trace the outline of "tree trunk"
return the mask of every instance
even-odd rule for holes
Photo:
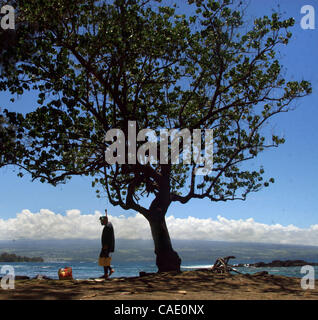
[[[154,242],[156,258],[156,264],[158,268],[158,272],[162,272],[175,271],[180,272],[181,260],[178,254],[173,250],[168,230],[166,225],[165,216],[160,215],[156,214],[152,214],[150,219],[148,219],[151,229],[152,235]]]

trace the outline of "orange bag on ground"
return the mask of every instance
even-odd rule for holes
[[[70,267],[64,267],[66,268],[62,268],[58,270],[59,281],[60,280],[71,280],[73,279],[72,272],[72,268]]]

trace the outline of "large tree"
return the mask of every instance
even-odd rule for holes
[[[256,19],[252,25],[244,23],[244,3],[226,0],[218,1],[190,0],[179,8],[166,6],[160,0],[116,0],[112,1],[46,0],[16,1],[16,29],[11,45],[1,46],[0,64],[1,68],[0,89],[19,95],[30,89],[38,93],[38,100],[34,102],[33,111],[24,115],[5,110],[3,115],[11,128],[11,141],[2,151],[0,166],[11,164],[21,168],[20,176],[26,171],[35,179],[55,185],[65,182],[75,175],[91,176],[99,194],[105,193],[112,205],[139,212],[150,222],[159,271],[179,270],[181,261],[177,253],[173,250],[165,220],[169,206],[174,202],[187,203],[192,199],[209,199],[213,202],[241,199],[245,200],[248,194],[259,190],[274,180],[265,181],[263,167],[252,171],[244,163],[266,149],[282,144],[285,140],[264,130],[268,121],[275,115],[289,110],[296,99],[312,92],[308,81],[287,81],[282,75],[282,68],[276,56],[280,45],[287,45],[291,36],[289,29],[294,23],[293,19],[284,19],[277,13]],[[157,163],[129,164],[127,152],[124,163],[109,164],[105,159],[105,151],[113,142],[104,140],[109,129],[121,129],[127,136],[129,121],[136,121],[137,131],[148,127],[159,133],[159,129],[213,129],[214,157],[213,171],[203,176],[194,174],[200,165],[193,160],[188,164]],[[150,205],[145,206],[144,196],[149,196]],[[185,153],[180,142],[180,157]],[[2,29],[2,39],[6,38]]]

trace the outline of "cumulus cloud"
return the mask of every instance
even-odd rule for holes
[[[0,219],[0,240],[17,239],[95,239],[99,238],[103,227],[100,225],[99,218],[102,214],[98,211],[93,214],[81,214],[80,210],[74,209],[66,211],[65,215],[53,212],[47,209],[41,209],[40,212],[33,213],[29,210],[25,209],[14,218],[6,220]],[[135,239],[139,238],[150,238],[150,231],[147,222],[143,216],[139,215],[132,217],[121,216],[117,217],[108,215],[115,228],[117,238]]]
[[[176,218],[173,216],[167,216],[167,223],[171,238],[176,239],[203,240],[215,240],[245,242],[273,243],[288,244],[318,245],[318,225],[313,225],[306,229],[297,227],[293,225],[284,226],[279,224],[269,225],[256,222],[253,218],[245,219],[231,220],[221,216],[216,219],[202,219],[193,217],[183,218]],[[102,214],[98,211],[93,214],[82,214],[79,210],[75,209],[66,211],[65,215],[53,212],[47,209],[41,209],[40,212],[33,213],[29,210],[24,210],[14,218],[4,220],[0,218],[0,240],[21,239],[75,239],[79,238],[86,239],[99,239],[103,227],[99,224],[99,218]],[[147,221],[142,215],[138,214],[130,217],[122,216],[108,216],[114,225],[116,237],[126,239],[151,239],[150,229]]]

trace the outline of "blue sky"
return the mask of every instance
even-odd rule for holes
[[[278,224],[285,226],[292,224],[300,228],[305,228],[318,223],[318,152],[317,147],[318,135],[317,126],[318,112],[317,107],[318,95],[317,91],[318,79],[317,61],[318,49],[318,3],[314,1],[300,0],[285,0],[281,1],[263,0],[250,0],[249,14],[250,18],[271,13],[272,8],[276,8],[279,2],[281,12],[287,17],[294,17],[296,21],[295,25],[292,29],[293,35],[290,44],[286,47],[281,47],[281,61],[286,69],[286,78],[293,80],[310,80],[313,87],[313,93],[309,96],[297,101],[297,109],[289,113],[278,115],[270,125],[275,131],[286,138],[286,143],[278,148],[263,153],[251,165],[263,165],[268,177],[275,177],[275,183],[257,193],[251,194],[245,202],[239,201],[223,203],[212,203],[207,200],[193,200],[186,205],[174,204],[170,207],[168,214],[178,218],[186,218],[191,215],[201,219],[211,218],[215,220],[219,216],[235,220],[252,218],[257,222],[269,225]],[[36,181],[31,183],[29,176],[19,179],[10,167],[0,169],[0,218],[6,220],[15,218],[24,208],[36,213],[45,208],[63,215],[67,210],[78,209],[84,214],[92,214],[97,210],[102,212],[106,206],[113,216],[135,216],[134,212],[126,212],[118,207],[112,208],[106,199],[97,199],[89,179],[77,177],[67,184],[54,187]],[[6,93],[0,92],[0,107],[22,112],[32,110],[36,102],[35,94],[29,93],[22,97],[14,104],[9,102],[10,96]],[[300,25],[300,21],[303,15],[299,12],[304,5],[312,5],[316,10],[316,30],[303,30]]]

